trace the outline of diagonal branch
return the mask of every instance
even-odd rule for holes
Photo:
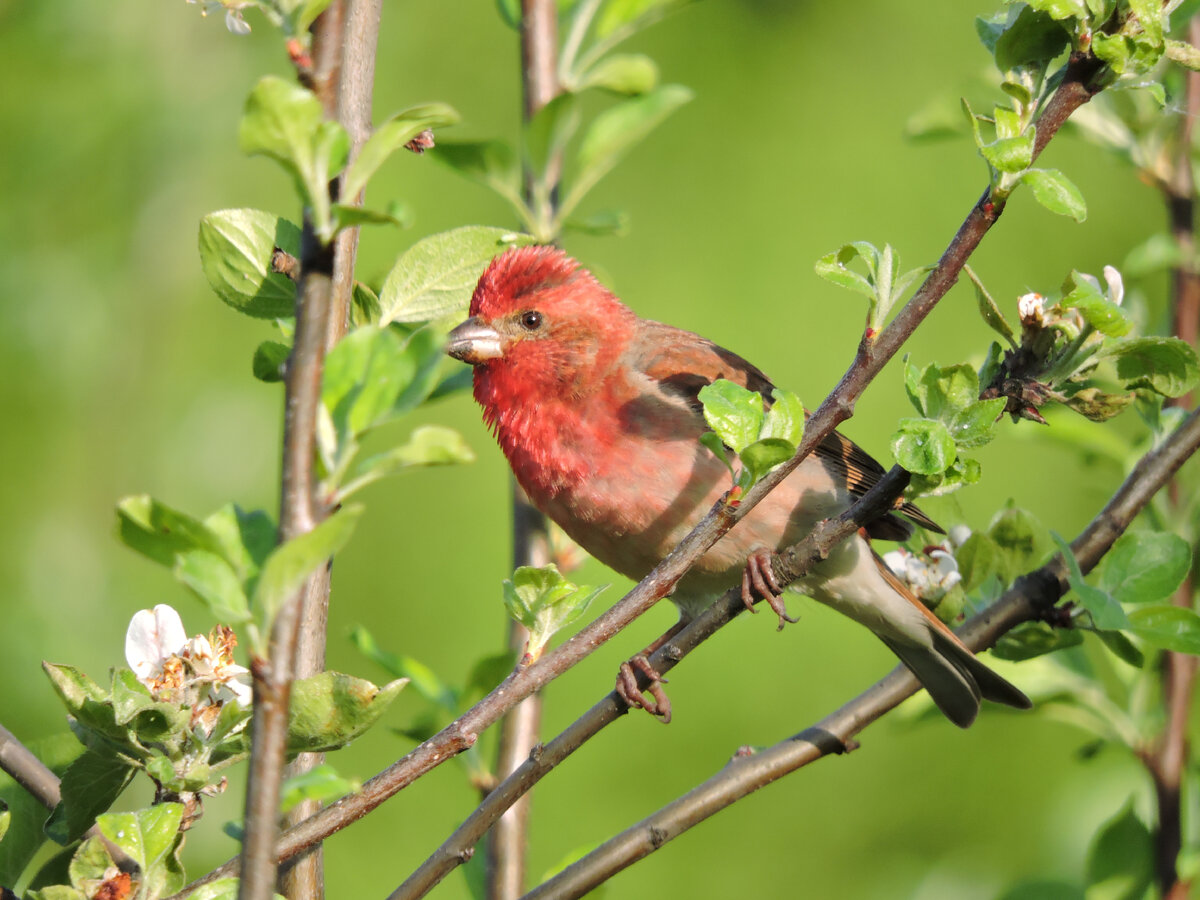
[[[544,747],[536,746],[522,765],[492,791],[460,827],[391,895],[388,900],[418,900],[470,856],[470,849],[505,811],[519,801],[534,785],[593,737],[629,710],[615,690],[602,699]],[[839,517],[821,522],[808,537],[772,557],[772,570],[782,586],[794,581],[827,555],[831,548],[890,509],[908,484],[909,474],[897,466]],[[739,586],[728,591],[673,638],[658,648],[649,658],[651,668],[663,675],[746,609]]]
[[[480,731],[495,723],[507,710],[587,657],[670,592],[692,564],[744,516],[833,430],[851,416],[857,398],[953,285],[966,262],[1001,213],[985,194],[974,206],[943,255],[919,290],[875,339],[863,338],[854,363],[807,423],[805,435],[793,459],[779,467],[748,492],[736,507],[721,500],[666,558],[624,598],[575,635],[531,665],[513,672],[495,689],[447,727],[365,783],[361,791],[340,800],[284,833],[276,849],[279,859],[287,859],[360,818],[424,774],[473,744]],[[1075,109],[1087,102],[1099,89],[1091,83],[1102,67],[1093,56],[1075,54],[1068,65],[1062,81],[1037,121],[1037,152],[1041,151]],[[184,893],[217,878],[237,873],[236,861],[230,861],[187,887]]]
[[[620,871],[662,847],[667,842],[750,793],[827,755],[842,753],[854,747],[853,737],[920,688],[915,677],[903,666],[813,726],[759,753],[737,756],[707,781],[607,842],[526,895],[525,900],[568,900],[580,897]],[[1200,446],[1200,410],[1195,411],[1162,445],[1146,454],[1106,506],[1071,544],[1082,571],[1090,571],[1148,502]],[[1022,577],[991,607],[970,620],[959,633],[968,646],[976,650],[991,646],[1001,635],[1052,606],[1068,589],[1065,564],[1060,554],[1048,564]]]

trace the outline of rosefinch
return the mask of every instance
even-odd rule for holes
[[[519,482],[532,501],[598,560],[637,581],[662,560],[730,486],[728,469],[697,440],[707,427],[697,395],[702,387],[722,377],[770,398],[772,385],[765,375],[742,358],[698,335],[636,316],[575,261],[556,248],[535,246],[512,249],[494,259],[479,281],[471,301],[469,318],[450,333],[448,353],[474,366],[474,394]],[[842,543],[798,584],[799,589],[871,629],[918,678],[947,717],[962,728],[974,721],[982,697],[1024,709],[1031,704],[1023,693],[985,666],[895,578],[861,533]],[[801,540],[821,520],[838,514],[882,476],[882,467],[850,441],[835,433],[699,560],[670,595],[685,623],[741,579],[748,604],[752,586],[784,615],[768,553]],[[890,513],[864,529],[873,537],[904,540],[913,529]],[[913,505],[904,503],[898,512],[926,526],[941,530]],[[666,715],[665,696],[657,690],[658,708],[637,694],[631,701]]]

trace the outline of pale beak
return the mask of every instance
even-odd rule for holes
[[[494,328],[486,324],[477,317],[471,317],[452,330],[448,336],[447,354],[466,363],[476,365],[503,356],[500,335]]]

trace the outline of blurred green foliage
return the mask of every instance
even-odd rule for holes
[[[180,509],[275,508],[281,392],[250,377],[255,346],[276,333],[237,317],[211,293],[196,256],[198,220],[216,208],[257,207],[298,219],[290,187],[267,162],[242,156],[236,136],[244,98],[262,73],[292,74],[279,40],[263,22],[242,38],[180,1],[132,5],[0,3],[0,49],[11,73],[1,113],[0,324],[1,582],[5,589],[0,722],[28,740],[64,731],[62,708],[38,670],[42,659],[71,663],[99,678],[119,661],[131,613],[160,601],[179,605],[190,622],[202,615],[163,569],[147,565],[113,539],[116,499],[145,492]],[[864,319],[861,302],[814,275],[812,262],[847,240],[891,242],[911,264],[933,261],[985,184],[972,142],[907,143],[902,135],[911,114],[975,97],[977,109],[995,99],[972,21],[995,4],[933,0],[917,7],[874,0],[855,5],[707,0],[632,41],[627,50],[652,55],[665,81],[687,85],[695,94],[574,213],[582,218],[616,206],[629,214],[628,238],[569,237],[566,246],[640,313],[715,337],[806,399],[823,396],[850,363]],[[1095,825],[1120,813],[1132,782],[1145,785],[1133,803],[1145,816],[1150,790],[1129,758],[1114,752],[1083,762],[1090,738],[1059,723],[991,711],[965,734],[940,721],[887,720],[866,733],[862,750],[786,780],[727,811],[613,881],[619,897],[775,895],[986,900],[1021,878],[1080,880]],[[671,677],[675,719],[668,729],[633,715],[579,753],[534,794],[533,873],[631,823],[715,770],[740,745],[778,741],[873,682],[893,661],[868,633],[811,603],[801,624],[779,635],[759,617],[742,620]],[[501,651],[505,617],[500,581],[509,574],[507,468],[466,395],[423,410],[424,421],[458,428],[477,451],[478,463],[370,486],[357,535],[335,565],[329,666],[381,680],[347,638],[362,623],[383,647],[414,656],[457,685],[483,653]],[[375,105],[381,113],[439,99],[462,113],[451,139],[516,138],[520,97],[517,40],[487,1],[385,6]],[[1044,164],[1067,172],[1088,199],[1088,220],[1078,226],[1018,194],[971,264],[1009,316],[1018,294],[1060,284],[1064,272],[1116,264],[1164,219],[1158,200],[1119,163],[1067,133],[1052,144]],[[1103,453],[1084,465],[1043,427],[1022,421],[977,453],[989,476],[972,489],[926,503],[933,517],[983,528],[1009,496],[1061,535],[1073,535],[1099,507],[1123,474]],[[326,846],[330,896],[376,896],[393,888],[472,807],[475,793],[454,767],[444,767]],[[515,227],[504,202],[430,161],[406,156],[380,170],[368,199],[380,209],[401,198],[412,211],[413,229],[365,231],[358,275],[375,283],[419,236],[470,223]],[[557,731],[611,687],[617,664],[675,620],[664,607],[553,686],[547,694],[546,733]],[[954,290],[907,349],[923,364],[957,362],[969,341],[981,360],[991,338],[967,284]],[[861,400],[847,433],[886,463],[889,436],[908,407],[898,360]],[[342,776],[365,779],[412,745],[379,729],[336,759]],[[214,828],[198,828],[185,849],[189,873],[225,860],[238,846]],[[411,691],[399,697],[384,722],[402,730],[426,709]],[[220,821],[240,818],[240,797],[210,800],[205,815]],[[1164,280],[1149,283],[1151,332],[1164,316]],[[1101,444],[1133,425],[1083,423]],[[397,442],[386,426],[363,440],[364,454]],[[577,580],[601,584],[615,577],[589,562]],[[466,896],[462,877],[452,876],[441,895]]]

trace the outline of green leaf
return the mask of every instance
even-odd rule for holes
[[[1079,630],[1063,628],[1053,628],[1045,622],[1029,622],[1016,627],[1001,637],[993,647],[991,652],[998,658],[1011,661],[1022,661],[1069,647],[1076,646],[1083,642],[1083,633]]]
[[[935,364],[929,364],[922,371],[905,361],[905,381],[906,391],[915,408],[925,417],[939,420],[948,425],[952,423],[957,415],[977,402],[979,393],[979,382],[977,374],[967,365],[959,364],[943,368]]]
[[[1170,235],[1164,232],[1159,232],[1150,236],[1129,250],[1120,268],[1128,279],[1136,279],[1174,268],[1182,263],[1185,257],[1176,240]]]
[[[236,877],[226,877],[208,883],[197,888],[190,896],[191,900],[237,900],[240,880]]]
[[[119,538],[130,548],[163,565],[173,566],[178,553],[199,549],[217,553],[222,551],[221,543],[209,528],[195,518],[166,506],[146,495],[124,497],[117,505]]]
[[[524,132],[525,148],[529,158],[531,171],[539,173],[546,169],[550,160],[562,150],[578,130],[581,119],[578,99],[574,93],[563,92],[542,107],[528,124]]]
[[[972,591],[984,583],[990,575],[1000,572],[1000,548],[986,533],[974,532],[955,552],[955,557],[962,580],[962,586],[965,591]]]
[[[954,440],[944,424],[936,420],[920,418],[903,418],[898,422],[899,427],[892,437],[891,450],[898,464],[914,474],[935,475],[944,471],[955,461],[957,454]]]
[[[637,25],[643,19],[660,16],[674,8],[684,5],[690,0],[608,0],[597,19],[596,33],[599,38],[607,37],[619,29]]]
[[[459,433],[443,426],[425,425],[415,429],[407,442],[388,451],[365,458],[356,466],[354,475],[339,493],[339,497],[345,497],[374,481],[416,467],[456,464],[473,462],[476,456]]]
[[[264,341],[256,348],[252,362],[252,373],[255,378],[266,383],[279,382],[283,380],[286,366],[291,350],[289,345],[273,341]]]
[[[702,434],[699,439],[701,444],[712,452],[726,467],[730,471],[731,477],[736,477],[730,457],[729,459],[728,449],[720,437],[714,432],[709,431]]]
[[[65,846],[79,839],[95,822],[98,815],[108,810],[132,779],[135,770],[127,759],[110,750],[89,749],[73,761],[64,772],[61,783],[62,798],[51,814],[45,825],[46,836],[60,845]]]
[[[1167,650],[1200,656],[1200,617],[1191,609],[1164,604],[1140,606],[1129,613],[1129,625],[1128,630],[1151,645]]]
[[[428,154],[434,159],[438,160],[467,177],[491,188],[501,195],[509,199],[519,198],[520,188],[520,174],[517,157],[512,148],[502,140],[474,142],[441,142]]]
[[[281,786],[280,809],[281,814],[285,814],[302,802],[313,800],[323,803],[331,802],[361,789],[361,784],[358,780],[343,778],[330,764],[321,764],[305,772],[287,778]]]
[[[322,401],[329,412],[341,445],[349,438],[355,438],[385,421],[393,405],[416,371],[416,361],[405,353],[400,337],[391,329],[365,326],[346,335],[328,354],[322,384]]]
[[[240,580],[248,583],[257,575],[262,564],[278,542],[276,526],[272,519],[262,510],[246,512],[235,504],[228,504],[205,519],[204,524],[217,539],[222,549],[222,557],[232,565]]]
[[[1122,631],[1097,630],[1095,633],[1110,651],[1123,661],[1136,668],[1142,668],[1144,664],[1144,655]]]
[[[498,228],[469,226],[433,235],[418,242],[402,254],[385,279],[380,295],[381,322],[421,322],[464,313],[478,279],[489,261],[510,247],[533,243],[531,236]]]
[[[360,652],[381,666],[394,677],[407,680],[422,697],[457,717],[459,710],[457,693],[429,667],[413,657],[388,651],[381,648],[367,629],[360,625],[351,631],[351,640]]]
[[[1126,533],[1116,541],[1105,557],[1099,585],[1122,603],[1152,603],[1168,599],[1184,581],[1191,564],[1191,550],[1187,542],[1178,536],[1167,532],[1133,531]]]
[[[1044,207],[1057,214],[1071,217],[1077,222],[1083,222],[1087,215],[1086,203],[1079,189],[1058,169],[1033,169],[1026,171],[1020,179],[1030,187],[1036,200]]]
[[[113,864],[112,857],[101,838],[93,836],[84,841],[70,859],[67,869],[67,877],[72,885],[89,896],[94,895],[96,886],[106,880],[105,876]]]
[[[1151,832],[1135,815],[1131,799],[1120,812],[1101,827],[1089,848],[1086,869],[1087,897],[1099,900],[1137,900],[1144,895],[1153,878],[1154,847]]]
[[[294,315],[296,285],[286,276],[272,270],[272,258],[276,247],[294,256],[300,256],[301,230],[293,223],[264,211],[253,209],[227,209],[208,214],[201,219],[199,230],[199,249],[202,269],[210,285],[220,298],[236,310],[256,318],[288,317]]]
[[[1026,133],[1019,136],[999,139],[981,146],[979,151],[992,167],[1001,172],[1017,173],[1026,169],[1032,164],[1034,145],[1034,130],[1031,126]]]
[[[461,119],[456,110],[445,104],[433,103],[409,108],[395,115],[374,130],[371,136],[364,144],[358,156],[346,172],[342,188],[342,197],[354,198],[364,189],[368,181],[393,152],[401,148],[424,130],[443,128],[457,123]]]
[[[600,88],[622,94],[635,95],[647,93],[657,85],[659,76],[657,65],[650,57],[642,54],[616,54],[605,58],[583,75],[578,89]]]
[[[871,257],[863,252],[862,242],[844,244],[836,251],[820,258],[815,265],[816,274],[837,285],[867,296],[874,299],[876,295],[875,287],[872,282],[862,275],[848,268],[849,263],[861,255],[870,264]]]
[[[1072,18],[1085,19],[1089,16],[1088,9],[1084,0],[1026,0],[1029,6],[1035,10],[1046,13],[1056,20]]]
[[[296,537],[277,547],[265,561],[253,596],[253,608],[261,612],[265,625],[273,622],[277,610],[296,593],[310,574],[325,564],[327,560],[340,550],[349,539],[362,512],[362,507],[350,505],[338,510],[312,530]]]
[[[175,577],[193,591],[205,604],[217,622],[233,625],[250,620],[249,604],[241,582],[231,566],[222,556],[203,550],[191,550],[177,555],[174,570]]]
[[[111,700],[114,720],[118,725],[127,726],[134,731],[141,742],[157,742],[180,736],[189,725],[190,711],[177,703],[159,702],[152,697],[148,688],[140,682],[131,670],[124,668],[113,669]]]
[[[499,653],[485,656],[479,659],[471,669],[464,688],[464,695],[486,695],[501,683],[511,673],[517,661],[515,651],[506,650]]]
[[[982,283],[969,267],[963,267],[968,276],[972,281],[980,314],[987,325],[1003,337],[1011,347],[1016,348],[1019,342],[1013,329],[991,296],[984,287]]]
[[[776,466],[790,459],[796,452],[795,444],[782,438],[765,438],[753,442],[739,453],[739,457],[750,473],[752,486]]]
[[[1129,627],[1130,622],[1120,604],[1108,592],[1086,583],[1074,554],[1067,542],[1055,532],[1051,532],[1051,536],[1060,550],[1068,568],[1070,585],[1081,606],[1089,612],[1096,627],[1105,630],[1119,630]]]
[[[407,683],[407,679],[398,679],[380,687],[366,680],[327,670],[319,675],[293,682],[290,706],[287,744],[289,753],[330,751],[344,746],[363,733],[374,724]]]
[[[103,835],[119,847],[138,864],[143,873],[147,874],[164,863],[166,855],[173,849],[183,815],[183,805],[178,803],[160,803],[147,809],[136,812],[111,813],[98,817],[97,823]]]
[[[698,397],[703,406],[705,420],[726,446],[739,453],[758,439],[764,422],[763,399],[761,395],[724,379],[719,379],[699,389]]]
[[[1034,64],[1043,66],[1067,49],[1070,40],[1067,30],[1047,13],[1022,5],[1018,14],[995,39],[994,52],[997,67],[1002,73],[1022,65]]]
[[[1064,403],[1071,409],[1092,421],[1102,422],[1118,415],[1137,398],[1135,394],[1118,394],[1106,393],[1094,387],[1080,389],[1067,397]]]
[[[1166,56],[1172,61],[1190,70],[1200,71],[1200,51],[1189,42],[1167,39],[1165,43]]]
[[[1177,338],[1152,336],[1133,338],[1112,344],[1103,351],[1104,355],[1115,360],[1118,376],[1128,389],[1148,389],[1168,397],[1183,396],[1193,389],[1200,380],[1200,365],[1195,352],[1187,343]]]
[[[772,389],[773,402],[766,412],[759,438],[779,438],[791,444],[795,448],[802,440],[806,418],[802,403],[794,393],[778,389]]]
[[[1128,0],[1130,11],[1136,16],[1145,37],[1150,43],[1156,46],[1162,46],[1164,37],[1163,22],[1164,18],[1163,5],[1159,0]]]
[[[622,157],[645,138],[674,111],[692,99],[692,91],[680,85],[663,85],[647,93],[623,101],[605,110],[595,117],[584,135],[577,154],[578,171],[572,187],[563,201],[560,215],[564,217],[574,209],[590,189],[619,162]]]
[[[1006,403],[1004,397],[973,403],[955,414],[947,428],[959,449],[970,449],[985,445],[993,439],[996,422],[1002,414]]]
[[[1104,335],[1118,337],[1126,334],[1132,327],[1132,323],[1122,308],[1106,297],[1094,279],[1076,271],[1072,271],[1063,289],[1070,289],[1063,298],[1060,305],[1077,309],[1091,326]]]
[[[554,634],[570,625],[584,614],[591,603],[606,587],[578,586],[565,579],[553,564],[543,567],[518,567],[511,578],[503,582],[504,603],[511,617],[529,630],[525,654],[527,660],[537,659]]]
[[[1007,583],[1032,568],[1050,542],[1046,529],[1032,514],[1014,506],[1010,503],[995,514],[989,525],[988,535],[1002,551],[1002,578]]]

